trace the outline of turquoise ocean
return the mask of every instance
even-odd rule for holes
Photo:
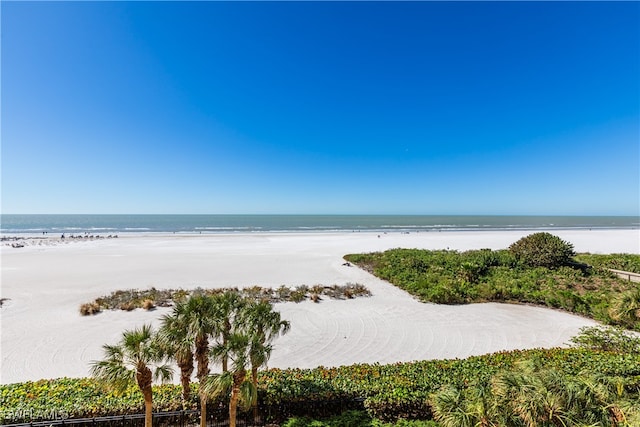
[[[358,231],[393,232],[429,231],[510,230],[563,229],[636,229],[640,227],[640,218],[635,216],[471,216],[399,215],[24,215],[2,214],[0,218],[0,232],[4,235],[30,233],[131,233],[209,233],[314,232]]]

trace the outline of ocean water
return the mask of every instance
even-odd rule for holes
[[[0,233],[4,235],[30,233],[91,233],[96,234],[133,233],[185,233],[308,232],[356,231],[397,232],[452,230],[452,231],[473,230],[500,230],[504,229],[519,230],[554,229],[636,229],[640,227],[640,218],[633,216],[497,216],[367,215],[21,215],[1,214],[0,219]]]

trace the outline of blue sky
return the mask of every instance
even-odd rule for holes
[[[452,2],[282,2],[190,2],[2,2],[2,213],[236,213],[640,215],[640,2],[510,2],[474,3]]]

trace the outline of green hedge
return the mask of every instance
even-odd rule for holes
[[[463,386],[474,382],[487,380],[498,371],[512,367],[517,360],[535,359],[545,366],[553,367],[571,376],[584,371],[629,378],[637,384],[636,392],[640,400],[640,354],[622,354],[575,349],[534,350],[505,352],[459,360],[442,360],[384,365],[362,364],[333,368],[271,370],[260,373],[260,399],[264,404],[281,405],[293,402],[308,402],[363,397],[369,416],[383,420],[406,418],[430,419],[430,410],[426,398],[445,384]],[[0,412],[3,424],[61,417],[88,417],[143,412],[143,401],[140,392],[133,388],[122,394],[112,393],[91,379],[70,379],[66,378],[14,384],[0,386]],[[175,385],[154,386],[155,411],[179,410],[183,408],[180,387]],[[185,403],[184,408],[197,409],[197,384],[193,384],[193,401]]]

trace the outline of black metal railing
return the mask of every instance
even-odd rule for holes
[[[258,407],[257,416],[251,411],[243,412],[239,411],[236,418],[238,427],[262,427],[281,423],[292,417],[326,418],[353,409],[364,409],[364,398],[317,401],[286,402],[275,405],[267,405]],[[16,423],[3,423],[1,427],[60,427],[64,426],[77,427],[144,427],[145,413],[87,418],[72,418]],[[153,427],[192,427],[199,426],[200,410],[184,410],[169,412],[153,412]],[[228,413],[228,407],[207,407],[207,427],[225,427],[229,426]]]

